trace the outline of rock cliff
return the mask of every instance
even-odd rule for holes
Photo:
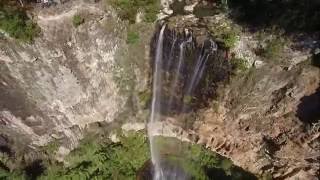
[[[0,44],[0,123],[1,146],[8,146],[14,151],[27,151],[47,144],[51,141],[59,141],[61,146],[59,151],[63,154],[76,147],[83,135],[83,131],[90,125],[98,122],[107,123],[117,123],[116,119],[125,111],[130,103],[130,110],[134,108],[138,109],[136,101],[138,92],[145,90],[148,76],[148,62],[143,58],[148,58],[148,38],[141,42],[140,54],[136,56],[141,63],[129,58],[132,49],[126,44],[127,28],[126,23],[120,20],[112,9],[102,2],[98,3],[89,3],[81,1],[72,1],[62,5],[52,6],[48,8],[36,8],[32,11],[33,17],[41,29],[41,35],[30,44],[20,42],[8,37],[2,38]],[[84,23],[78,26],[73,25],[73,18],[77,15],[84,17]],[[134,122],[134,114],[130,119]]]

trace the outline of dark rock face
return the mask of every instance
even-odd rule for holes
[[[44,167],[42,160],[36,160],[34,161],[25,167],[25,171],[28,177],[32,180],[36,180],[38,176],[39,177],[43,172],[44,174],[45,169],[45,165]]]
[[[317,91],[316,89],[316,92],[308,96],[301,98],[301,102],[298,106],[297,115],[300,120],[306,123],[315,123],[320,120],[320,89],[319,87]],[[320,87],[320,85],[318,86]]]

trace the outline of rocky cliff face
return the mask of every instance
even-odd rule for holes
[[[146,84],[148,69],[148,63],[143,63],[138,67],[134,60],[129,59],[129,48],[125,41],[127,29],[124,22],[118,19],[115,13],[103,3],[85,3],[81,1],[75,1],[54,7],[37,9],[33,12],[34,18],[41,29],[41,35],[31,44],[20,43],[10,38],[2,38],[0,44],[0,126],[1,146],[9,146],[15,151],[23,151],[27,149],[45,145],[51,141],[60,141],[61,145],[60,150],[62,154],[75,147],[82,136],[85,128],[91,124],[98,122],[113,123],[127,107],[127,103],[133,101],[136,96],[135,92],[142,91],[146,88]],[[74,15],[84,16],[84,23],[75,28],[72,22]],[[144,48],[149,46],[143,46],[140,57],[142,62],[147,62]],[[142,43],[148,44],[148,38]],[[137,105],[131,103],[133,108]]]
[[[274,58],[260,57],[255,51],[258,47],[258,40],[253,33],[240,33],[239,41],[229,49],[231,56],[224,61],[229,61],[233,58],[241,58],[247,61],[248,70],[230,77],[226,76],[222,83],[215,82],[217,92],[216,96],[207,96],[209,106],[193,112],[169,117],[159,128],[154,128],[155,133],[174,136],[184,140],[202,144],[216,152],[232,159],[234,163],[257,174],[271,174],[274,178],[285,179],[301,178],[306,179],[315,179],[319,174],[320,133],[319,129],[320,95],[319,97],[320,73],[319,68],[311,65],[312,50],[313,46],[306,48],[294,48],[307,42],[296,42],[286,45],[277,63]],[[231,27],[224,28],[230,19],[220,14],[198,17],[187,9],[194,3],[198,5],[198,2],[186,1],[182,7],[179,15],[167,18],[168,26],[174,29],[177,33],[187,30],[193,33],[196,38],[201,40],[209,34],[212,26],[216,32],[221,27],[225,30]],[[195,118],[193,128],[183,129],[173,125],[186,117]],[[169,4],[165,12],[174,14],[179,13],[169,9]],[[219,69],[219,66],[213,66],[211,70]],[[204,77],[210,75],[210,71],[205,73]],[[196,113],[195,117],[192,113]]]
[[[272,66],[265,66],[255,70],[249,74],[232,82],[230,85],[223,89],[222,98],[215,102],[216,109],[209,109],[202,112],[202,117],[203,121],[197,125],[197,131],[200,135],[199,143],[204,143],[208,147],[233,159],[235,163],[260,174],[264,172],[271,172],[275,178],[288,178],[294,176],[309,179],[315,178],[319,164],[319,120],[312,121],[313,124],[307,124],[301,116],[309,116],[316,115],[319,111],[319,98],[317,89],[319,86],[319,69],[301,64],[288,71]],[[308,102],[303,102],[311,96],[315,99],[309,99]],[[308,112],[302,109],[314,109]],[[307,104],[314,104],[309,108]]]

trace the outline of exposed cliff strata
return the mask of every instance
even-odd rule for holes
[[[319,125],[320,115],[319,96],[320,74],[319,68],[312,66],[310,60],[312,56],[312,47],[303,46],[299,51],[295,47],[299,46],[305,42],[288,42],[285,46],[282,53],[277,62],[272,59],[258,56],[255,51],[258,47],[259,41],[253,33],[239,33],[240,37],[235,47],[228,50],[237,57],[246,59],[250,68],[244,73],[233,76],[230,80],[224,79],[224,84],[216,83],[217,96],[210,100],[209,107],[197,110],[196,117],[192,113],[176,115],[172,118],[163,119],[163,127],[150,128],[160,135],[162,128],[165,135],[176,137],[188,141],[200,143],[224,156],[231,158],[236,164],[257,174],[271,173],[274,178],[285,179],[295,178],[314,179],[319,176],[320,138]],[[182,15],[175,16],[165,19],[168,24],[169,29],[174,29],[175,33],[192,32],[198,42],[203,42],[208,36],[211,25],[217,30],[227,21],[231,21],[227,17],[219,14],[214,16],[199,18],[189,13]],[[195,119],[193,129],[183,129],[172,126],[187,116]],[[185,5],[193,5],[188,0]],[[275,38],[271,35],[265,38]],[[227,20],[221,22],[221,18]]]
[[[77,146],[78,140],[83,136],[83,130],[87,125],[97,122],[104,122],[111,123],[118,117],[125,108],[126,103],[132,99],[135,90],[140,91],[144,90],[146,86],[147,71],[148,63],[138,64],[134,61],[126,60],[130,55],[124,52],[131,51],[124,40],[126,36],[126,25],[118,19],[113,10],[109,8],[105,9],[105,4],[101,3],[90,4],[79,1],[75,1],[59,6],[35,10],[34,17],[43,32],[32,44],[21,44],[10,38],[1,39],[0,46],[0,120],[1,124],[0,133],[12,139],[11,146],[16,150],[25,147],[35,148],[37,146],[42,146],[55,139],[61,141],[63,149],[71,149]],[[73,26],[72,19],[77,13],[84,17],[86,22],[77,27]],[[142,61],[146,62],[145,53],[141,53]],[[148,44],[148,37],[142,43]],[[142,44],[142,50],[149,47]],[[129,80],[131,84],[125,83]],[[131,70],[127,71],[129,66]]]
[[[313,128],[306,129],[307,125],[300,121],[295,115],[298,106],[301,98],[315,92],[319,81],[320,73],[318,69],[301,65],[288,72],[277,69],[274,67],[265,69],[274,73],[264,73],[262,69],[255,72],[255,77],[250,87],[245,80],[237,83],[232,83],[230,89],[226,88],[223,99],[219,101],[218,111],[210,110],[203,113],[203,124],[199,124],[200,143],[204,143],[209,147],[227,156],[232,158],[235,163],[254,172],[260,173],[267,172],[274,173],[274,177],[291,177],[300,171],[305,171],[315,177],[320,163],[316,161],[319,157],[319,125],[314,124]],[[279,96],[279,91],[283,92]],[[315,160],[310,161],[310,157]]]

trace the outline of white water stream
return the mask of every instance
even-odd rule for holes
[[[161,121],[161,102],[164,102],[166,100],[160,98],[164,98],[162,90],[165,84],[166,78],[161,76],[165,69],[172,72],[173,76],[170,81],[172,81],[169,86],[169,98],[166,110],[171,110],[173,101],[177,100],[174,97],[183,73],[184,73],[183,69],[185,65],[186,61],[185,52],[186,54],[186,46],[188,43],[192,43],[192,35],[186,40],[176,44],[177,38],[175,39],[171,47],[167,53],[171,53],[165,65],[165,59],[163,59],[164,47],[164,37],[166,26],[164,25],[161,29],[159,34],[156,48],[154,65],[153,72],[153,94],[151,108],[151,113],[149,122],[148,127],[148,134],[150,142],[151,156],[152,161],[154,170],[153,171],[153,180],[184,180],[188,179],[188,175],[180,170],[179,171],[179,167],[170,167],[163,165],[163,161],[161,158],[160,149],[156,143],[155,140],[156,137],[153,134],[153,128],[157,123]],[[201,52],[196,56],[197,60],[194,69],[193,69],[190,81],[185,82],[186,84],[186,91],[184,92],[184,96],[191,96],[196,85],[197,86],[204,72],[208,60],[211,52],[206,52],[203,46]],[[175,44],[179,45],[179,54],[178,58],[174,58]],[[182,103],[182,114],[186,108],[185,103]],[[176,64],[172,70],[170,66],[174,63]],[[215,48],[211,48],[208,50],[216,50]],[[177,59],[176,63],[170,61],[174,61]]]

